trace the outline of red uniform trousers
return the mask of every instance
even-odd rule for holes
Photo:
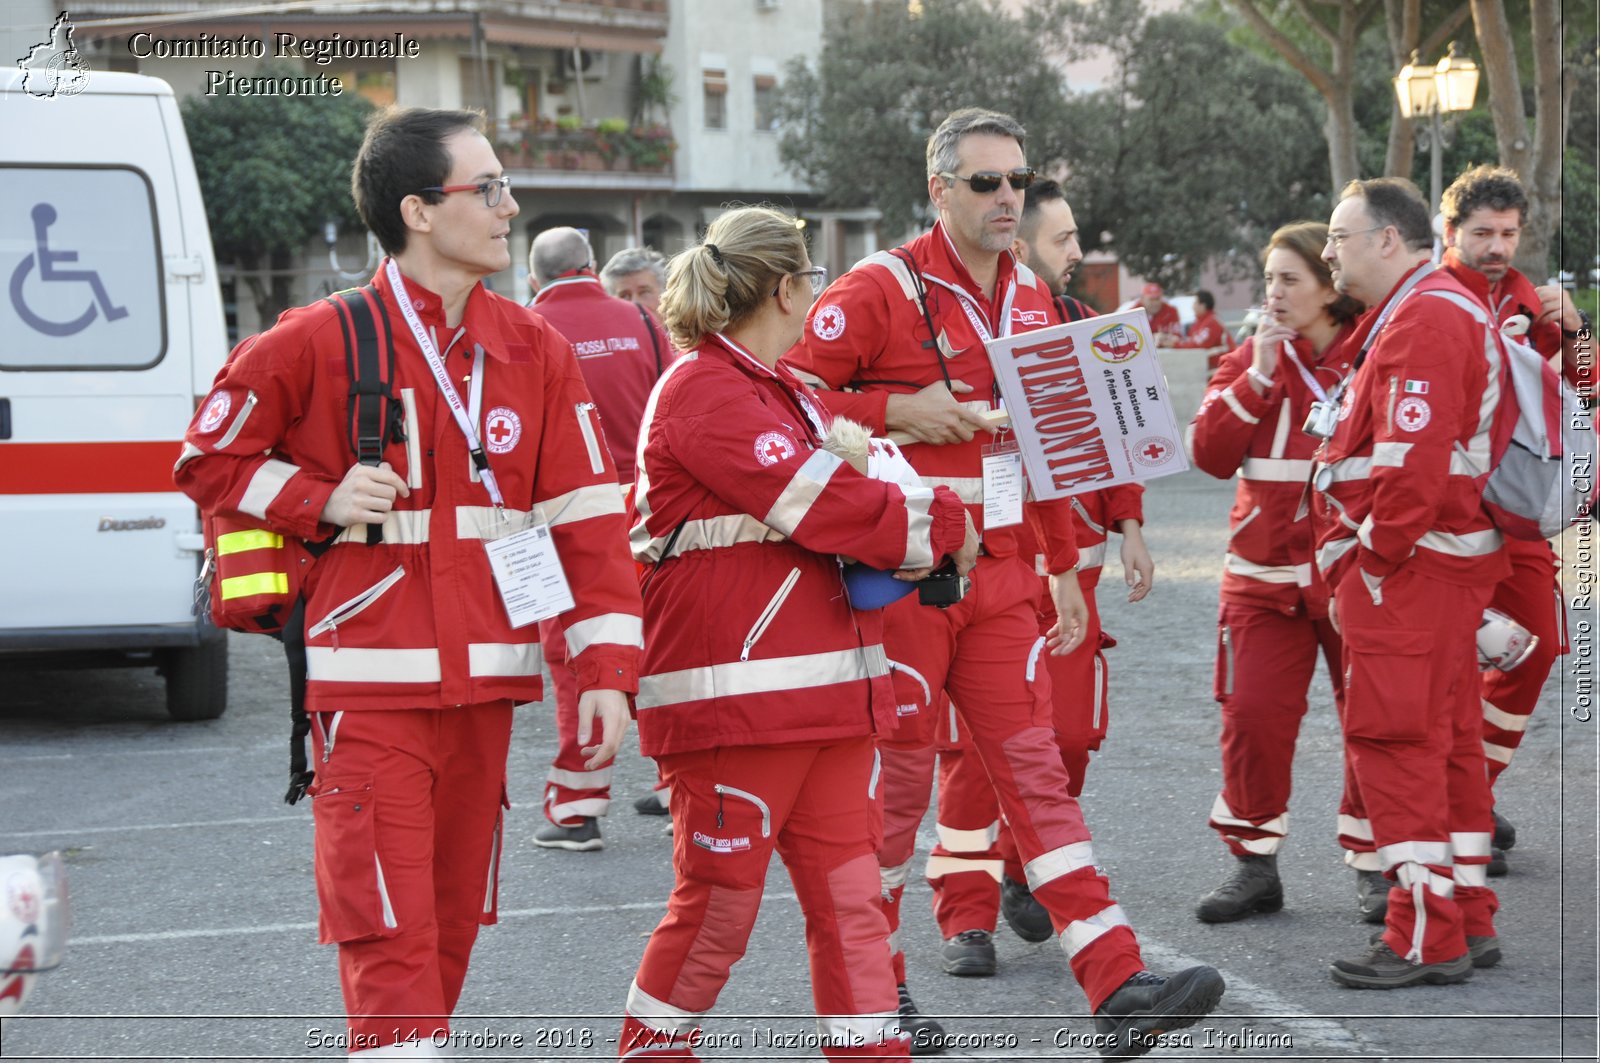
[[[1347,751],[1366,806],[1382,867],[1397,884],[1390,891],[1385,942],[1398,954],[1426,964],[1455,959],[1467,951],[1465,936],[1493,936],[1497,897],[1487,885],[1492,802],[1483,760],[1475,633],[1492,588],[1457,587],[1403,565],[1381,583],[1382,604],[1375,606],[1356,566],[1350,567],[1334,592],[1344,641],[1346,673],[1344,726]]]
[[[865,736],[829,744],[725,747],[658,757],[670,788],[676,882],[664,918],[651,936],[630,991],[620,1047],[621,1058],[693,1059],[702,1018],[714,1005],[734,963],[742,957],[757,916],[773,849],[783,857],[804,913],[814,997],[825,1057],[908,1060],[909,1040],[898,1032],[897,993],[888,960],[888,929],[877,903],[876,849],[881,840],[874,788],[878,780],[873,737]]]
[[[1506,553],[1513,573],[1495,587],[1490,606],[1505,613],[1539,639],[1539,643],[1523,662],[1507,673],[1490,668],[1482,678],[1483,741],[1491,785],[1509,765],[1557,657],[1567,652],[1565,605],[1557,576],[1558,563],[1549,544],[1506,538]]]
[[[549,821],[558,825],[574,826],[581,818],[606,816],[610,803],[610,788],[614,758],[591,770],[584,767],[586,759],[577,737],[578,719],[578,694],[576,677],[569,667],[565,638],[556,628],[553,620],[540,622],[540,634],[545,660],[552,678],[558,731],[558,750],[547,775],[542,810]],[[590,740],[598,741],[597,733]]]
[[[1055,747],[1050,712],[1048,658],[1039,630],[1039,581],[1030,564],[1020,559],[982,556],[973,574],[973,588],[962,602],[943,610],[923,607],[911,596],[889,607],[885,615],[885,642],[901,704],[921,698],[915,718],[926,715],[938,691],[946,691],[956,707],[956,727],[965,727],[1014,836],[1030,887],[1052,918],[1073,971],[1093,1009],[1143,966],[1134,934],[1120,908],[1111,900],[1108,882],[1095,868],[1089,833]],[[896,745],[926,748],[926,721],[912,728],[920,740],[907,743],[899,732],[885,747],[885,848],[880,852],[886,907],[891,908],[891,926],[911,849],[903,840],[891,845],[891,834],[912,834],[928,802],[926,755],[910,766],[891,763]],[[903,960],[898,960],[896,973],[903,976]]]
[[[1221,755],[1223,786],[1210,812],[1210,824],[1235,856],[1277,854],[1287,833],[1293,757],[1319,650],[1326,661],[1340,719],[1344,716],[1342,640],[1327,619],[1308,616],[1301,602],[1292,615],[1270,605],[1223,601],[1220,611],[1214,694],[1222,713]],[[1340,808],[1340,840],[1349,850],[1370,852],[1374,846],[1346,756],[1345,789]]]
[[[479,925],[496,922],[497,884],[512,703],[508,700],[448,709],[364,710],[313,715],[315,859],[320,942],[339,944],[340,970],[352,1051],[383,1047],[416,1037],[425,1040],[449,1032],[448,1019],[459,998]]]
[[[1025,882],[1025,872],[1010,828],[998,815],[998,803],[979,758],[965,738],[950,752],[940,745],[939,845],[929,858],[927,877],[933,889],[933,908],[944,938],[968,929],[996,929],[999,909],[998,883],[1002,872],[1016,882]],[[1106,733],[1108,676],[1104,648],[1115,643],[1103,635],[1096,597],[1099,567],[1077,573],[1088,611],[1085,638],[1078,648],[1065,657],[1045,655],[1051,682],[1051,706],[1055,743],[1068,776],[1068,793],[1076,799],[1082,792],[1090,751],[1098,748]],[[1045,578],[1040,597],[1039,632],[1043,637],[1056,625],[1057,617]],[[998,826],[998,837],[989,837],[989,845],[979,845],[980,837],[960,831],[985,818]],[[952,848],[946,834],[966,847],[963,852]]]

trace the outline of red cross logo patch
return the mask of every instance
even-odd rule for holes
[[[829,304],[815,311],[812,321],[812,328],[816,336],[825,341],[837,339],[844,331],[846,322],[845,313],[838,304]]]
[[[1131,452],[1135,460],[1143,466],[1158,466],[1167,462],[1177,450],[1172,441],[1165,438],[1152,436],[1142,439],[1133,445]]]
[[[754,453],[757,460],[763,466],[773,465],[794,455],[797,451],[797,447],[793,440],[784,434],[775,431],[761,433],[756,439],[754,445]]]
[[[486,449],[492,454],[505,454],[512,450],[519,442],[522,431],[521,419],[516,412],[508,407],[500,406],[490,410],[485,419],[484,442]]]
[[[199,423],[199,431],[208,433],[217,430],[226,418],[231,408],[231,398],[228,392],[219,390],[209,398]]]
[[[1404,431],[1413,432],[1419,431],[1431,421],[1431,410],[1426,400],[1408,396],[1395,407],[1395,425]]]

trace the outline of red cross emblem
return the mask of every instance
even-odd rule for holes
[[[755,458],[764,466],[771,466],[797,453],[796,443],[787,436],[779,432],[771,431],[760,434],[755,441],[754,448]]]
[[[1170,440],[1160,437],[1147,437],[1135,443],[1131,452],[1134,459],[1142,465],[1153,466],[1164,464],[1174,453],[1174,445]]]
[[[1166,453],[1166,447],[1156,443],[1151,443],[1142,450],[1143,454],[1154,462]]]
[[[516,446],[520,438],[522,428],[519,416],[510,408],[501,406],[490,410],[485,419],[485,444],[488,451],[495,454],[505,454]]]
[[[845,314],[842,308],[836,304],[830,304],[817,310],[813,318],[812,325],[814,333],[821,339],[826,341],[835,339],[842,334],[845,328]]]
[[[1404,431],[1413,432],[1419,431],[1431,421],[1431,409],[1425,399],[1414,397],[1406,397],[1396,407],[1395,416],[1398,427]]]

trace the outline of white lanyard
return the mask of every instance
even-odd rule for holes
[[[826,438],[828,432],[822,423],[820,416],[804,393],[789,387],[775,371],[757,358],[750,352],[721,332],[717,332],[712,334],[731,351],[746,360],[766,375],[772,378],[791,392],[796,402],[809,421],[819,440]]]
[[[421,324],[406,290],[402,276],[391,257],[386,263],[386,274],[404,317],[435,378],[436,382],[468,444],[473,465],[497,509],[504,508],[504,501],[468,410],[451,382],[433,341]],[[475,361],[472,390],[475,396],[481,396],[482,361]]]
[[[980,339],[987,344],[995,338],[991,329],[974,307],[974,297],[962,288],[934,276],[924,273],[926,279],[948,289],[958,296],[958,301]],[[1016,282],[1014,276],[1008,285],[1001,309],[1000,336],[1005,337],[1011,335],[1011,311],[1016,291]]]
[[[1282,344],[1284,355],[1286,359],[1293,363],[1307,386],[1319,401],[1327,401],[1328,397],[1326,392],[1299,360],[1291,343],[1285,339]]]
[[[1340,379],[1328,401],[1339,400],[1363,363],[1368,352],[1378,339],[1379,334],[1392,313],[1411,293],[1418,283],[1439,267],[1431,263],[1425,263],[1419,267],[1394,294],[1382,308],[1374,325],[1368,334],[1349,372]]]

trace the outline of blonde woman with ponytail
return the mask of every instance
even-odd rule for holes
[[[641,742],[670,785],[676,881],[666,916],[651,937],[628,997],[621,1047],[622,1058],[693,1059],[702,1018],[712,1007],[755,922],[772,852],[781,854],[802,904],[823,1055],[831,1059],[908,1059],[908,1040],[899,1031],[887,925],[878,902],[875,735],[894,726],[895,704],[881,641],[881,611],[852,609],[842,579],[842,557],[915,578],[951,557],[963,573],[976,561],[977,540],[959,498],[946,488],[906,487],[868,477],[823,448],[829,418],[813,394],[780,360],[797,340],[826,272],[812,265],[795,219],[758,206],[733,210],[712,222],[704,242],[673,259],[660,309],[676,346],[687,353],[667,370],[650,399],[640,440],[631,536],[635,559],[645,564],[645,657],[637,710]]]

